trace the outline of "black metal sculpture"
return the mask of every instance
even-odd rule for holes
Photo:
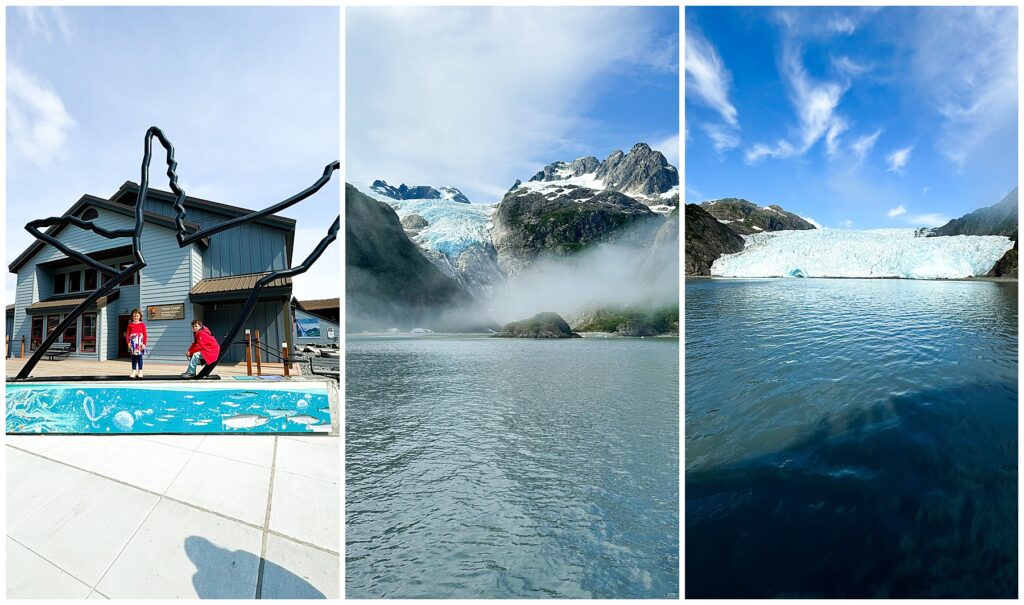
[[[184,207],[185,192],[178,186],[173,146],[160,129],[154,126],[146,131],[139,192],[135,205],[135,220],[133,229],[106,230],[92,222],[73,216],[53,217],[29,222],[25,228],[34,237],[106,275],[112,276],[82,302],[43,340],[15,378],[19,380],[27,379],[38,362],[54,342],[97,300],[110,292],[125,279],[140,271],[146,264],[141,248],[141,236],[144,223],[144,203],[148,194],[149,182],[149,170],[152,153],[152,139],[156,137],[165,150],[169,186],[176,197],[173,206],[177,213],[175,220],[179,247],[183,247],[193,242],[251,222],[289,207],[311,196],[325,185],[340,165],[337,161],[327,165],[321,177],[311,186],[299,193],[270,207],[200,230],[189,232],[184,222],[186,211]],[[70,248],[41,230],[58,225],[71,226],[92,231],[105,238],[131,237],[131,246],[134,262],[120,272]],[[273,271],[258,280],[247,300],[239,317],[221,342],[228,345],[233,341],[252,312],[263,287],[281,277],[290,277],[306,272],[336,238],[340,227],[340,213],[324,237],[304,262],[289,269]],[[204,378],[212,372],[230,347],[224,345],[217,359],[207,365],[197,374],[197,378]]]

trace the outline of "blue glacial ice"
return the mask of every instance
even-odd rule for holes
[[[828,229],[762,232],[744,237],[747,243],[741,252],[720,257],[711,267],[712,276],[731,277],[888,277],[923,279],[960,278],[986,274],[1013,244],[1009,238],[1001,236],[963,236],[919,237],[914,229],[882,229],[861,231]]]
[[[486,246],[490,244],[491,219],[495,206],[482,204],[464,204],[443,200],[389,200],[400,219],[412,214],[418,214],[428,222],[428,226],[420,231],[415,241],[426,249],[450,257],[455,257],[473,246]]]

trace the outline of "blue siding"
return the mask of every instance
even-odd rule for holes
[[[279,354],[281,343],[291,339],[285,321],[285,300],[257,303],[250,317],[237,338],[237,342],[244,342],[244,330],[249,328],[254,336],[256,330],[260,331],[261,342]],[[205,304],[203,310],[205,317],[204,321],[222,347],[226,346],[222,339],[230,327],[237,320],[242,304],[216,304]],[[225,361],[244,361],[244,346],[230,346],[224,358]],[[275,362],[280,361],[276,357],[269,359],[263,354],[262,359]]]
[[[284,230],[261,224],[249,224],[211,236],[209,248],[202,251],[204,278],[255,273],[287,268],[286,249],[286,234]],[[221,223],[234,217],[195,207],[187,207],[186,220],[204,228]],[[149,198],[144,205],[145,210],[168,217],[175,217],[171,202]]]
[[[189,293],[192,286],[192,257],[194,244],[184,248],[179,247],[173,231],[167,229],[157,228],[143,231],[143,249],[148,265],[143,271],[139,295],[139,307],[144,311],[145,307],[155,305],[184,304],[184,320],[155,320],[146,322],[150,346],[149,358],[156,360],[178,361],[182,359],[192,340],[191,322],[194,317],[192,306],[189,301]]]

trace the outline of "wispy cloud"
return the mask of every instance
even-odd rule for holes
[[[883,130],[880,129],[869,135],[865,135],[858,138],[852,143],[851,148],[858,161],[862,161],[864,159],[874,146]]]
[[[69,131],[75,126],[75,121],[68,113],[61,98],[50,85],[24,72],[8,61],[7,76],[7,141],[20,155],[39,166],[47,166],[66,143]]]
[[[71,27],[62,7],[56,6],[43,7],[39,6],[16,7],[25,20],[31,33],[49,42],[53,40],[55,33],[60,35],[64,41],[71,41]]]
[[[424,7],[365,7],[350,7],[346,12],[346,65],[347,115],[346,167],[349,178],[360,180],[382,179],[457,186],[475,201],[498,200],[515,178],[536,172],[537,166],[576,152],[581,144],[573,137],[602,125],[587,123],[588,108],[598,102],[594,90],[613,76],[620,85],[633,74],[668,73],[678,69],[678,36],[664,36],[659,28],[665,12],[659,9],[554,7],[452,7],[441,10]]]
[[[696,29],[696,28],[688,27],[685,45],[685,66],[687,93],[693,93],[695,98],[716,111],[729,126],[738,127],[738,111],[729,99],[729,91],[731,84],[731,76],[713,45]]]
[[[907,216],[905,220],[909,223],[919,226],[932,227],[939,227],[949,222],[950,218],[940,213],[925,213],[927,214],[922,214]]]
[[[660,151],[673,166],[679,167],[679,151],[680,143],[678,133],[662,140],[651,143],[652,148],[657,151]]]
[[[740,143],[740,138],[735,130],[723,125],[713,124],[705,124],[701,127],[711,141],[716,152],[720,154],[738,147]]]
[[[887,162],[889,166],[888,171],[900,173],[907,163],[914,146],[912,145],[907,147],[895,150],[887,158]]]
[[[783,48],[781,71],[790,89],[790,98],[798,118],[798,144],[793,144],[782,140],[774,148],[760,143],[750,147],[745,156],[748,162],[754,162],[765,157],[780,158],[804,154],[824,137],[826,141],[826,150],[831,156],[838,148],[840,135],[848,129],[848,122],[842,117],[835,114],[836,108],[850,84],[830,81],[816,81],[810,77],[802,63],[800,46],[791,40],[785,40]]]
[[[901,204],[896,207],[891,209],[887,213],[888,218],[894,218],[906,214],[907,211],[905,205]]]
[[[858,22],[852,16],[845,14],[838,14],[832,16],[825,21],[825,25],[826,29],[832,32],[840,34],[852,34],[858,29]]]
[[[862,64],[857,62],[845,55],[836,57],[832,57],[832,64],[836,71],[849,76],[857,76],[870,71],[871,67],[866,64]]]
[[[755,163],[761,159],[766,157],[771,158],[783,158],[795,155],[798,151],[787,141],[781,138],[775,146],[770,146],[760,143],[755,144],[745,152],[745,159],[747,163]]]
[[[915,35],[907,40],[911,47],[913,60],[908,73],[912,75],[914,83],[929,96],[942,119],[936,148],[952,162],[962,168],[969,156],[991,136],[1016,127],[1018,83],[1017,7],[951,7],[921,12],[919,26],[914,29]]]
[[[839,224],[844,228],[851,228],[854,226],[854,222],[850,219],[845,219]]]

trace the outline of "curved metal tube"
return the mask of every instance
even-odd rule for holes
[[[141,168],[140,190],[135,204],[134,229],[108,230],[74,216],[53,217],[29,222],[25,228],[35,238],[54,247],[66,255],[96,269],[106,275],[113,275],[73,310],[40,344],[16,376],[16,380],[25,380],[51,345],[99,298],[109,293],[126,278],[133,275],[146,266],[141,247],[141,236],[144,223],[143,203],[148,193],[149,179],[149,169],[152,153],[152,140],[155,136],[166,151],[167,174],[171,188],[183,201],[185,194],[178,186],[173,146],[158,127],[153,126],[147,130],[144,141],[144,155]],[[107,239],[130,237],[134,262],[119,273],[78,251],[72,249],[40,229],[58,225],[71,226],[92,231]]]
[[[135,207],[135,224],[133,229],[107,230],[93,223],[73,216],[54,217],[30,222],[25,227],[34,237],[106,275],[114,275],[71,312],[40,345],[18,374],[16,380],[26,379],[41,358],[67,327],[73,323],[98,299],[111,291],[126,278],[136,273],[146,266],[141,249],[141,235],[144,223],[144,203],[148,193],[153,136],[157,138],[166,151],[167,174],[170,188],[175,195],[173,206],[175,210],[176,236],[180,249],[199,240],[251,222],[285,209],[311,196],[322,188],[340,167],[339,161],[329,163],[315,183],[302,191],[270,207],[190,233],[185,224],[186,210],[184,206],[185,192],[179,187],[173,146],[160,129],[154,126],[147,129],[141,171],[140,188]],[[131,237],[134,261],[130,266],[119,272],[71,248],[40,230],[55,225],[71,225],[94,232],[104,238]],[[224,337],[220,355],[197,374],[197,378],[206,378],[219,363],[251,314],[258,300],[259,294],[266,285],[281,277],[289,277],[306,272],[330,244],[336,240],[340,225],[340,212],[326,235],[303,263],[288,269],[273,271],[258,280],[242,309],[239,318]]]

